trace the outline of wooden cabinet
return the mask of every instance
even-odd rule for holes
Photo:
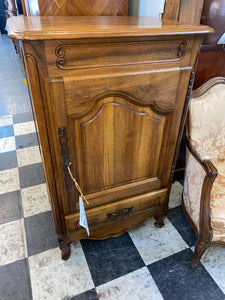
[[[196,89],[205,83],[209,80],[215,77],[225,76],[225,50],[224,45],[217,43],[220,39],[224,33],[225,23],[225,0],[205,0],[204,3],[201,19],[201,23],[207,25],[211,26],[215,29],[215,33],[206,36],[201,47],[198,64],[197,66],[194,87]]]
[[[154,216],[158,227],[163,226],[163,219],[168,211],[168,200],[180,137],[183,127],[188,99],[187,94],[190,76],[193,72],[200,45],[206,33],[212,31],[208,26],[180,25],[162,25],[161,21],[149,18],[123,17],[23,17],[10,19],[8,25],[9,37],[22,40],[30,92],[43,159],[44,166],[60,248],[64,259],[68,259],[70,252],[70,243],[82,238],[101,239],[119,235],[137,226],[147,218]],[[68,171],[68,163],[73,175],[77,180],[89,203],[85,205],[90,232],[89,238],[84,228],[79,225],[79,196]]]

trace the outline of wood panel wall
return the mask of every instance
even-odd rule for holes
[[[123,16],[128,14],[128,0],[31,0],[22,0],[22,3],[24,15],[30,16],[34,15],[47,16],[96,16],[100,15],[105,16]]]

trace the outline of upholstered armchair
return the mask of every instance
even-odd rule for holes
[[[217,77],[207,82],[201,87],[193,92],[190,100],[186,127],[187,137],[187,143],[186,164],[183,197],[183,208],[185,214],[196,234],[196,241],[194,255],[191,265],[194,269],[198,264],[201,257],[208,247],[219,246],[225,247],[225,77]]]

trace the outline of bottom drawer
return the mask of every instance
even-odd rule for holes
[[[147,218],[164,209],[167,192],[167,188],[159,190],[150,193],[144,194],[130,198],[123,199],[106,205],[88,209],[88,205],[85,206],[86,214],[90,232],[90,236],[88,237],[84,228],[79,225],[79,219],[80,215],[79,212],[71,215],[65,216],[66,225],[71,242],[83,238],[98,239],[102,239],[118,235],[137,226]]]

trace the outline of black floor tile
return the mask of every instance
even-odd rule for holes
[[[29,256],[57,247],[58,245],[56,234],[51,211],[50,211],[39,214],[29,217],[24,219],[27,243],[28,255]]]
[[[184,178],[178,180],[182,186],[183,184],[184,186]]]
[[[192,269],[190,265],[193,255],[192,249],[187,249],[147,266],[156,283],[164,299],[169,300],[181,299],[184,300],[208,300],[206,299],[220,300],[225,299],[224,295],[217,285],[206,270],[200,262],[199,266],[195,269]]]
[[[98,241],[86,240],[81,241],[82,246],[95,286],[98,286],[119,277],[128,273],[136,270],[144,266],[144,263],[130,237],[128,233],[127,233],[119,237],[102,240]]]
[[[6,126],[0,126],[0,138],[5,138],[9,137],[14,136],[14,130],[13,125],[10,125]]]
[[[31,300],[32,296],[30,280],[28,265],[28,263],[26,259],[22,260],[20,260],[10,264],[5,265],[0,267],[0,281],[1,285],[0,292],[0,299],[3,300]]]
[[[70,300],[99,300],[99,298],[98,297],[95,289],[91,289],[91,290],[85,292],[71,298]]]
[[[168,218],[173,225],[180,234],[185,241],[189,246],[190,247],[194,246],[195,244],[196,239],[195,234],[189,223],[186,218],[183,212],[182,206],[179,206],[175,208],[169,210]]]
[[[0,224],[6,223],[9,222],[22,218],[23,216],[22,210],[21,195],[20,191],[15,191],[10,193],[2,194],[0,196]]]
[[[25,112],[27,113],[22,113],[13,115],[13,122],[14,124],[26,122],[33,121],[33,116],[32,112]]]
[[[16,148],[17,149],[21,149],[29,147],[37,146],[38,144],[37,136],[36,133],[29,133],[31,134],[19,135],[20,136],[15,136]]]
[[[17,168],[19,169],[20,187],[23,188],[29,187],[32,186],[39,184],[41,184],[45,182],[45,180],[42,163],[38,163],[30,165],[29,165]]]
[[[17,166],[17,160],[16,151],[9,151],[11,152],[0,153],[0,171],[6,170],[9,169],[16,168]]]

